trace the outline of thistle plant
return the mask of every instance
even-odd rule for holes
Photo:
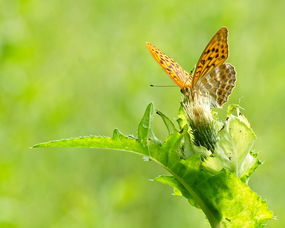
[[[157,61],[181,89],[183,96],[176,123],[160,111],[156,111],[162,120],[168,132],[168,136],[162,140],[155,136],[152,126],[154,111],[153,105],[149,104],[138,126],[137,136],[131,137],[122,134],[118,129],[114,130],[112,137],[90,136],[56,140],[32,146],[36,148],[51,147],[74,147],[111,149],[132,152],[148,158],[148,162],[154,162],[166,169],[170,174],[158,176],[154,180],[172,187],[174,194],[184,197],[191,205],[202,210],[212,227],[217,228],[250,228],[263,227],[273,216],[265,201],[248,186],[248,182],[251,175],[261,163],[253,149],[256,137],[247,119],[241,114],[239,105],[229,105],[226,120],[222,121],[212,109],[214,107],[221,107],[227,100],[234,86],[236,79],[236,73],[233,66],[224,62],[228,55],[227,36],[227,28],[221,28],[215,35],[207,46],[200,58],[193,75],[186,72],[171,58],[167,56],[154,46],[147,42],[147,47]]]
[[[229,106],[226,121],[220,121],[214,117],[212,123],[217,139],[215,145],[215,150],[211,151],[202,145],[197,145],[194,139],[191,126],[183,108],[180,109],[177,121],[177,126],[165,115],[159,111],[156,112],[162,119],[168,131],[168,137],[163,140],[158,139],[155,135],[152,128],[152,121],[154,114],[153,105],[149,104],[138,126],[137,137],[130,137],[123,134],[117,129],[114,130],[112,137],[93,136],[89,136],[57,140],[38,144],[33,146],[34,148],[55,147],[70,147],[111,149],[132,152],[148,158],[149,162],[154,162],[163,167],[170,173],[166,176],[162,175],[158,177],[154,178],[154,180],[172,187],[174,191],[174,195],[178,195],[183,197],[193,206],[202,210],[205,214],[212,228],[213,227],[240,227],[249,228],[262,227],[266,221],[272,218],[272,213],[269,209],[265,201],[253,191],[247,184],[250,176],[261,163],[253,151],[253,146],[255,139],[255,135],[250,126],[248,121],[240,112],[238,106]]]
[[[195,93],[192,100],[191,94],[188,95],[184,96],[184,99],[182,103],[183,107],[188,118],[188,121],[192,131],[193,139],[195,145],[199,146],[203,146],[209,150],[213,152],[215,148],[215,145],[217,141],[217,136],[216,131],[214,125],[214,120],[212,115],[211,108],[210,97],[196,94]]]

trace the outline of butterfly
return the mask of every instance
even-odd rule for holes
[[[211,101],[211,105],[215,107],[221,107],[228,99],[235,85],[236,77],[236,73],[234,67],[230,64],[224,63],[228,56],[228,46],[227,39],[228,31],[226,27],[222,27],[212,38],[202,53],[195,67],[194,73],[190,73],[184,70],[179,64],[174,61],[174,59],[166,55],[160,50],[149,42],[146,43],[147,48],[155,59],[163,69],[177,85],[181,88],[181,92],[186,96],[208,96]]]

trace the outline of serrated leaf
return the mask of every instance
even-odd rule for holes
[[[242,165],[241,169],[241,173],[240,178],[243,182],[247,183],[248,180],[252,173],[256,170],[258,166],[262,164],[262,162],[257,158],[257,154],[253,152],[250,152],[245,159]]]
[[[261,227],[267,220],[272,218],[273,214],[269,209],[265,201],[263,200],[244,183],[232,173],[227,172],[223,172],[211,181],[213,188],[219,188],[215,195],[215,200],[216,205],[222,213],[222,219],[221,223],[226,227],[237,227],[252,228]]]
[[[196,156],[192,156],[189,160],[181,160],[180,165],[178,165],[172,170],[175,177],[185,188],[211,221],[214,228],[216,223],[221,224],[225,224],[225,227],[237,227],[254,228],[259,226],[272,217],[272,212],[268,210],[267,204],[254,192],[233,173],[223,170],[214,175],[208,172],[202,168],[200,159]]]
[[[34,145],[33,148],[56,147],[70,147],[91,148],[95,148],[112,149],[128,151],[147,155],[147,153],[136,139],[125,136],[122,134],[116,129],[113,133],[113,137],[91,136],[86,136],[74,138],[63,139],[59,140],[55,140],[47,142]]]
[[[243,169],[243,164],[248,154],[249,154],[253,147],[255,139],[255,135],[251,128],[249,127],[247,122],[244,121],[244,117],[240,116],[238,117],[231,115],[226,123],[224,129],[219,132],[220,139],[217,143],[216,148],[216,152],[224,161],[229,168],[231,170],[236,173],[237,176],[241,176],[244,171]]]

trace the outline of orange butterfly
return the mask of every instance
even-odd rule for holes
[[[145,44],[155,59],[176,84],[181,88],[181,92],[185,95],[191,94],[190,95],[194,96],[194,94],[203,95],[210,95],[212,105],[215,106],[220,107],[227,101],[228,97],[231,93],[236,81],[236,73],[233,66],[227,63],[224,63],[228,56],[227,34],[228,34],[227,28],[222,27],[213,37],[210,41],[201,55],[193,74],[188,73],[177,63],[173,59],[166,55],[156,47],[149,43]]]

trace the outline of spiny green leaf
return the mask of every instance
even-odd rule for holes
[[[208,181],[212,184],[212,189],[218,188],[213,195],[213,200],[216,204],[216,206],[222,213],[222,223],[226,227],[237,227],[252,228],[261,227],[267,220],[272,218],[273,214],[269,209],[265,201],[263,200],[244,183],[234,174],[229,172],[224,172],[219,175],[215,176],[212,180]]]
[[[75,138],[64,139],[51,141],[34,145],[33,148],[54,147],[70,147],[91,148],[95,148],[114,149],[128,151],[147,155],[147,151],[145,151],[138,141],[135,139],[125,136],[118,131],[119,130],[114,130],[113,137],[91,136],[87,136]]]
[[[253,172],[257,169],[258,166],[262,164],[262,162],[257,158],[257,154],[253,152],[250,152],[245,159],[241,167],[242,171],[240,178],[243,182],[247,183],[249,178]]]
[[[244,170],[245,166],[243,165],[248,155],[252,149],[254,144],[255,139],[255,135],[251,128],[248,125],[248,123],[243,116],[236,116],[230,115],[226,121],[224,129],[219,132],[220,139],[216,146],[216,152],[220,159],[224,161],[225,165],[239,176],[241,176],[247,170]]]
[[[267,204],[243,182],[233,173],[224,170],[214,175],[203,169],[200,159],[196,156],[193,156],[189,159],[180,161],[179,165],[172,169],[172,173],[177,180],[182,184],[192,197],[196,203],[198,203],[207,215],[207,217],[218,223],[226,224],[225,227],[237,227],[254,228],[259,226],[272,217],[272,212],[268,210]]]

